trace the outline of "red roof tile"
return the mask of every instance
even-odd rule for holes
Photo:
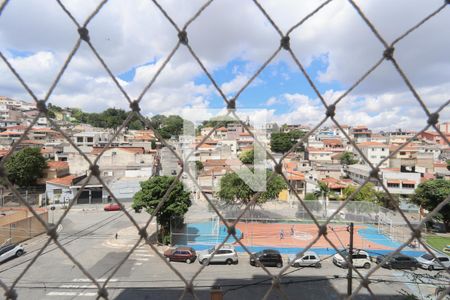
[[[71,182],[77,177],[74,175],[66,175],[68,176],[64,176],[64,177],[47,180],[46,183],[56,184],[59,185],[69,186],[73,183]]]
[[[67,161],[48,161],[47,164],[48,168],[61,169],[69,168],[69,165]]]

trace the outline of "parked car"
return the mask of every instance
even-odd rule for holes
[[[104,206],[104,211],[117,211],[121,210],[121,208],[119,204],[115,203],[111,203]]]
[[[179,261],[185,262],[189,264],[193,262],[194,262],[197,257],[196,251],[193,248],[189,247],[179,247],[177,248],[173,248],[169,249],[164,252],[164,256],[170,261]]]
[[[280,268],[283,266],[283,261],[279,251],[270,249],[264,249],[264,250],[254,253],[254,257],[250,257],[250,265],[254,266],[258,266],[262,265],[267,266],[274,266]]]
[[[11,244],[11,245],[2,246],[0,249],[0,262],[3,262],[11,258],[20,256],[24,253],[24,249],[22,245],[15,245]]]
[[[354,267],[361,268],[369,269],[371,266],[371,260],[369,255],[366,251],[357,249],[355,249],[354,251],[353,249],[352,259],[352,263]],[[334,255],[332,260],[335,265],[342,268],[348,268],[348,263],[346,262],[350,260],[350,259],[348,250],[342,250]]]
[[[442,265],[446,268],[450,268],[450,262],[449,257],[437,254],[435,254],[435,255],[440,262],[440,263],[430,254],[427,253],[417,258],[420,267],[424,268],[422,269],[433,270],[444,269]]]
[[[214,246],[206,251],[198,252],[198,259],[199,263],[206,265],[210,263],[225,263],[229,265],[238,263],[238,257],[233,245],[224,244],[219,250],[219,245]]]
[[[296,259],[294,258],[298,255],[292,254],[288,256],[288,262],[290,265],[293,260],[292,266],[295,267],[313,267],[320,268],[321,266],[320,258],[315,252],[311,251],[307,251],[300,257]]]
[[[397,254],[392,257],[389,258],[386,262],[382,264],[382,267],[392,269],[407,269],[416,270],[418,266],[418,263],[416,259],[402,254]],[[385,257],[387,257],[389,254],[385,255],[379,255],[376,260],[377,264],[380,264]]]

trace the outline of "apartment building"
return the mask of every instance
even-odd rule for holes
[[[357,144],[357,145],[364,155],[372,165],[376,166],[385,158],[389,156],[389,146],[386,144],[374,142],[365,142]],[[364,164],[366,163],[359,154],[358,151],[354,150],[354,154],[360,157],[361,163]],[[389,159],[380,166],[383,167],[389,167]]]

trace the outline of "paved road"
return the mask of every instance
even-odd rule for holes
[[[137,241],[136,231],[122,212],[104,212],[99,209],[82,210],[77,207],[70,212],[60,228],[59,240],[65,247],[99,282],[103,282],[113,271],[119,262],[126,257],[127,252]],[[20,299],[95,299],[97,290],[93,284],[63,252],[51,243],[43,253],[19,281],[16,288]],[[178,299],[184,290],[184,283],[151,249],[148,245],[141,245],[131,254],[129,258],[112,278],[108,285],[110,299]],[[261,268],[251,267],[248,263],[248,255],[240,254],[240,262],[236,265],[211,265],[206,267],[194,281],[195,295],[201,299],[210,299],[211,286],[220,285],[225,294],[225,299],[261,299],[271,287],[271,278]],[[278,299],[286,295],[291,299],[303,298],[308,299],[340,299],[346,292],[347,283],[346,278],[347,271],[333,265],[330,259],[326,259],[321,269],[309,268],[296,269],[291,267],[282,281],[282,295],[275,289],[268,299]],[[372,278],[371,290],[381,299],[404,299],[399,293],[403,290],[420,296],[432,293],[434,289],[431,285],[418,285],[413,282],[414,273],[407,271],[394,271],[382,269],[377,271]],[[41,236],[25,243],[27,253],[21,257],[7,262],[0,266],[0,278],[9,285],[20,275],[46,241],[46,236]],[[189,281],[202,266],[197,262],[189,264],[175,262],[171,264]],[[140,224],[144,224],[148,215],[131,213]],[[359,299],[369,298],[368,290],[362,290]],[[277,274],[280,269],[270,268],[272,274]],[[419,270],[417,274],[430,274],[425,271]],[[358,280],[354,279],[354,287],[358,286]],[[55,211],[55,220],[61,212]],[[390,283],[378,282],[389,279]],[[367,269],[360,272],[366,275]],[[119,239],[114,239],[117,232]],[[187,294],[188,299],[193,298]]]

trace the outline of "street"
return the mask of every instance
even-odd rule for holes
[[[137,231],[122,212],[105,212],[99,207],[80,208],[74,207],[58,229],[60,242],[86,270],[102,284],[138,240]],[[96,299],[98,289],[54,243],[50,244],[17,284],[18,299]],[[178,299],[183,293],[185,284],[148,245],[141,244],[130,256],[108,283],[109,299]],[[208,265],[194,281],[195,295],[201,299],[209,299],[211,287],[219,286],[225,295],[225,299],[261,299],[271,287],[272,280],[263,269],[249,266],[249,255],[240,252],[238,265]],[[339,299],[345,296],[347,288],[347,270],[336,267],[329,258],[322,257],[322,268],[289,268],[281,281],[281,295],[277,290],[273,290],[269,299],[279,299],[286,295],[290,299],[301,297],[307,299]],[[409,293],[424,297],[433,293],[438,280],[430,281],[434,284],[426,284],[427,274],[435,276],[438,272],[430,272],[422,270],[410,271],[379,269],[371,277],[371,290],[381,299],[403,299],[401,292]],[[6,262],[0,265],[0,277],[9,286],[27,266],[47,240],[45,234],[23,243],[26,252],[23,256]],[[188,282],[202,266],[196,261],[191,264],[176,262],[171,263]],[[137,214],[130,211],[141,227],[149,216],[145,213]],[[366,289],[362,289],[356,298],[361,299],[369,298],[370,294]],[[359,285],[358,275],[353,271],[353,290]],[[274,276],[281,270],[276,268],[268,268]],[[62,211],[58,208],[55,212],[55,221]],[[363,275],[370,270],[358,269]],[[152,223],[149,233],[156,227]],[[426,282],[418,285],[414,282]],[[283,257],[285,264],[288,257]],[[166,248],[159,247],[161,252]],[[188,294],[186,298],[193,297]]]

